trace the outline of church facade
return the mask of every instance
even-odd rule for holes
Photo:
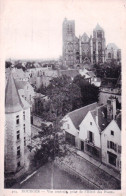
[[[62,52],[63,58],[63,64],[68,67],[77,65],[78,64],[82,64],[86,62],[88,62],[92,64],[97,63],[103,63],[107,61],[109,61],[109,62],[113,59],[114,59],[120,62],[121,58],[121,52],[115,44],[108,44],[108,46],[106,46],[105,35],[105,33],[102,27],[101,28],[99,24],[97,24],[93,31],[93,36],[88,37],[88,36],[85,32],[82,36],[76,37],[75,32],[75,21],[73,20],[68,20],[65,18],[63,22],[62,30],[63,38],[63,54]]]

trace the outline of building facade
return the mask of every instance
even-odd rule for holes
[[[30,105],[25,101],[23,97],[20,97],[18,90],[16,86],[15,80],[12,75],[11,73],[10,75],[7,82],[5,94],[5,148],[4,146],[5,154],[4,160],[5,164],[5,175],[9,174],[9,176],[11,175],[16,178],[16,176],[21,174],[24,170],[25,162],[25,150],[27,145],[31,143],[31,132],[30,111]]]
[[[80,64],[89,63],[93,64],[96,63],[103,63],[107,60],[109,55],[109,60],[114,58],[115,60],[120,61],[121,59],[121,50],[117,48],[116,47],[116,52],[114,52],[114,55],[110,49],[109,45],[106,47],[105,33],[102,27],[101,28],[99,24],[97,24],[93,31],[93,36],[88,37],[88,36],[85,32],[82,36],[76,37],[75,32],[75,21],[73,20],[68,20],[65,18],[63,22],[62,31],[63,47],[62,52],[63,58],[63,62],[64,66],[71,67],[73,66],[76,67],[76,65]],[[111,58],[110,55],[110,51],[111,53]]]

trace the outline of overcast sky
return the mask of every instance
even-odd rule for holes
[[[2,42],[4,45],[4,53],[6,58],[54,58],[59,57],[62,53],[62,23],[65,17],[71,20],[71,19],[75,20],[75,28],[76,36],[82,35],[85,31],[89,36],[92,34],[93,29],[98,22],[105,32],[106,43],[114,42],[119,48],[122,48],[124,32],[124,27],[126,23],[125,18],[124,12],[126,11],[126,1],[122,0],[4,0],[1,6],[2,16]]]

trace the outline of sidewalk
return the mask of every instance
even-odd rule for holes
[[[88,182],[95,185],[100,188],[98,189],[105,190],[117,190],[121,189],[121,184],[120,180],[119,180],[108,173],[104,170],[97,166],[81,156],[76,153],[72,152],[70,153],[60,160],[59,159],[59,163],[61,166],[63,165],[66,167],[66,172],[68,167],[73,173],[77,173],[80,178],[82,177],[86,179],[87,179]]]
[[[82,152],[78,150],[76,153],[78,154],[76,155],[78,155],[85,159],[94,165],[103,170],[107,173],[115,178],[120,181],[121,181],[121,174],[117,171],[113,170],[115,169],[109,168],[100,162],[94,159],[90,156],[85,153]]]
[[[112,168],[110,168],[106,166],[102,163],[96,160],[87,154],[81,151],[76,149],[76,148],[69,146],[67,146],[71,152],[76,153],[76,154],[90,162],[92,164],[96,166],[107,173],[115,178],[120,181],[121,181],[121,174],[117,171]]]

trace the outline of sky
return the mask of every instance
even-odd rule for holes
[[[126,7],[126,1],[122,0],[2,0],[1,6],[0,8],[2,21],[1,24],[2,27],[1,32],[1,42],[3,45],[3,49],[5,58],[10,58],[35,59],[58,58],[62,53],[62,24],[65,17],[71,20],[75,20],[75,30],[76,36],[82,35],[85,32],[90,36],[97,23],[104,29],[105,33],[106,40],[106,44],[111,42],[116,44],[119,48],[123,48],[123,43],[124,31],[125,31],[124,27],[126,23],[125,13]]]

